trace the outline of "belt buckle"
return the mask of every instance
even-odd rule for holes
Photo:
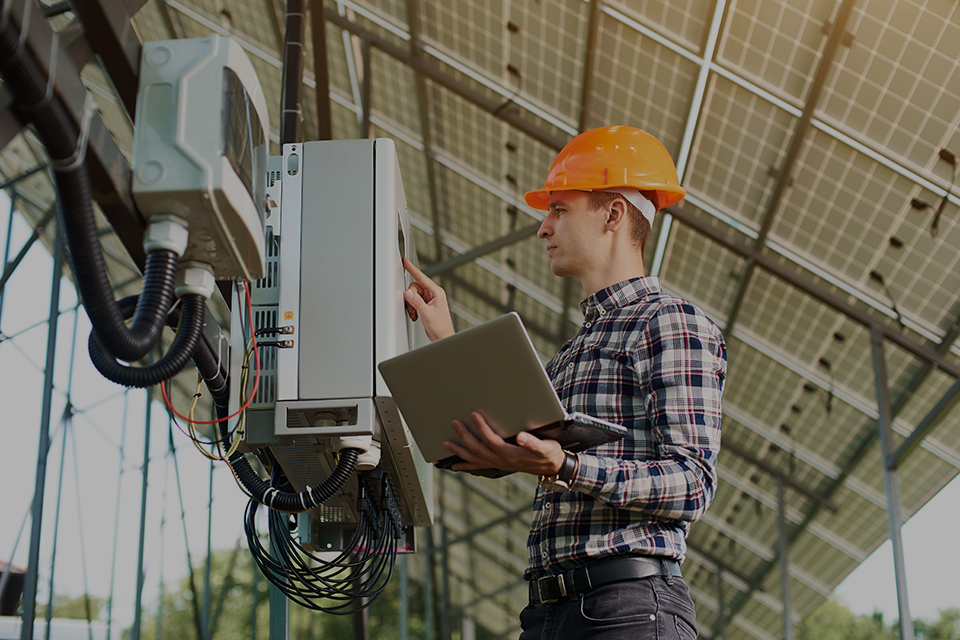
[[[556,576],[548,576],[537,580],[537,590],[539,599],[541,604],[551,604],[559,601],[561,597],[565,597],[568,595],[562,573]],[[544,593],[544,585],[555,578],[556,578],[559,588],[560,595],[558,597],[548,598]]]

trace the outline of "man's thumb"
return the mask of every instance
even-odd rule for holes
[[[523,448],[533,452],[536,452],[538,448],[538,439],[532,437],[526,432],[523,431],[518,433],[515,440],[517,444]]]
[[[415,309],[419,311],[426,307],[426,304],[422,297],[415,291],[411,289],[407,289],[404,293],[405,300],[412,305]]]

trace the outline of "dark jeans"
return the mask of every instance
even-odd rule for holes
[[[550,604],[528,604],[520,614],[521,632],[520,640],[693,640],[697,637],[694,608],[687,586],[681,577],[652,576],[648,578],[618,582],[602,586],[573,598]]]

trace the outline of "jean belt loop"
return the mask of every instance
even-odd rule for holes
[[[673,586],[673,576],[669,566],[665,558],[661,557],[660,559],[662,571],[665,578],[668,586]]]

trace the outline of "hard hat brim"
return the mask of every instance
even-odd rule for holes
[[[644,189],[643,185],[626,184],[628,185],[612,185],[604,189],[620,186],[634,188],[644,191],[649,191],[657,193],[657,204],[659,209],[674,205],[682,200],[686,196],[686,191],[683,187],[675,186]],[[557,188],[542,188],[524,193],[524,201],[534,209],[547,211],[549,207],[550,193],[554,191],[569,191],[573,190],[588,191],[594,191],[595,189],[576,185]]]

